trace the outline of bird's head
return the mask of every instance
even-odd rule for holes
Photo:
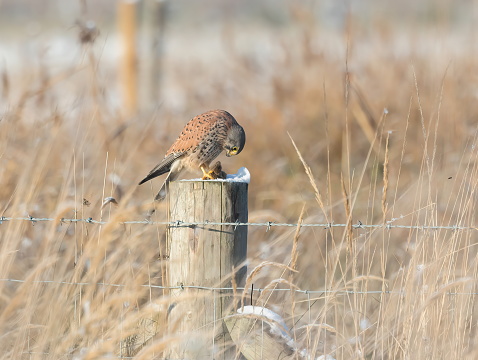
[[[246,138],[244,130],[240,125],[236,124],[236,125],[232,126],[229,131],[225,142],[224,147],[227,157],[233,156],[239,154],[242,150],[245,144]]]

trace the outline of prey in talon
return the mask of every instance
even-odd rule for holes
[[[160,190],[154,199],[161,202],[166,196],[169,182],[176,180],[186,171],[202,172],[204,179],[225,179],[226,175],[219,160],[211,169],[209,164],[224,151],[227,156],[235,156],[243,150],[246,139],[244,130],[229,112],[222,110],[212,110],[195,117],[188,122],[177,139],[170,148],[161,162],[151,170],[149,174],[138,184],[140,185],[156,177],[166,173],[168,174]]]
[[[203,167],[201,168],[203,172],[203,175],[202,180],[226,179],[227,175],[222,169],[222,164],[218,160],[215,165],[207,172],[205,171]]]

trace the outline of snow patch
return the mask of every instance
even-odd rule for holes
[[[360,329],[362,330],[366,330],[372,326],[372,325],[368,319],[366,318],[364,318],[360,320]]]
[[[250,173],[247,168],[243,167],[241,167],[237,172],[236,174],[229,174],[227,175],[225,180],[221,180],[223,181],[230,182],[240,182],[249,184],[250,182]]]
[[[267,322],[270,326],[270,333],[273,335],[279,336],[289,347],[295,351],[299,358],[306,360],[313,360],[311,356],[308,353],[306,349],[300,350],[295,342],[290,335],[289,332],[290,331],[282,317],[273,311],[264,307],[256,306],[245,306],[241,309],[237,309],[237,313],[243,315],[252,314],[261,316],[265,318]],[[334,356],[328,355],[321,355],[314,360],[335,360]]]
[[[282,317],[273,311],[263,307],[257,306],[244,306],[243,309],[238,309],[236,313],[243,314],[253,314],[262,316],[273,322],[269,324],[271,327],[271,331],[275,334],[280,335],[283,337],[289,337],[288,333],[289,329],[285,323]]]
[[[226,182],[237,182],[250,184],[250,177],[251,179],[250,173],[247,168],[243,167],[241,167],[237,172],[236,174],[227,174],[226,179],[225,179],[203,180],[199,178],[193,179],[189,179],[179,180],[182,181],[207,181]]]

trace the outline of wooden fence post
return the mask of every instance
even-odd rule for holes
[[[229,290],[211,290],[192,288],[187,286],[210,287],[232,287],[233,267],[236,284],[242,286],[246,272],[247,226],[221,225],[210,224],[191,226],[178,224],[168,228],[168,242],[170,251],[169,262],[169,276],[170,286],[186,286],[183,288],[171,291],[171,303],[169,317],[170,336],[181,336],[181,341],[171,345],[170,358],[205,359],[234,359],[235,349],[223,320],[225,316],[233,312],[233,292]],[[188,223],[223,223],[248,222],[248,184],[236,182],[210,181],[177,181],[169,184],[169,211],[170,221],[180,221]]]
[[[122,98],[126,116],[133,116],[137,110],[137,60],[136,37],[137,28],[136,17],[136,13],[137,1],[127,1],[123,0],[118,2],[118,15],[117,13],[119,33],[122,41],[123,52],[120,61],[120,84],[122,92]]]

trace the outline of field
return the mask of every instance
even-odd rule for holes
[[[0,174],[0,250],[0,358],[5,359],[91,359],[114,358],[159,359],[180,342],[167,324],[169,299],[164,276],[167,263],[164,225],[123,223],[145,219],[162,178],[138,187],[137,183],[156,165],[189,119],[209,109],[227,109],[246,130],[247,140],[244,152],[233,158],[220,157],[226,172],[234,173],[243,166],[250,170],[249,223],[329,224],[338,226],[308,227],[248,226],[248,273],[259,267],[252,280],[254,288],[290,289],[269,292],[267,296],[246,293],[253,304],[267,307],[283,317],[299,349],[305,349],[311,360],[327,354],[336,359],[478,359],[478,241],[476,208],[478,177],[478,44],[476,40],[478,8],[476,2],[433,1],[384,3],[376,0],[338,4],[332,1],[245,1],[165,2],[157,96],[153,100],[139,77],[138,110],[127,110],[129,84],[121,74],[122,45],[114,12],[116,1],[73,2],[70,9],[61,2],[0,1]],[[142,51],[146,36],[138,35],[138,68],[144,73]],[[152,221],[167,221],[167,207],[159,204]],[[86,20],[93,20],[99,32],[85,38]],[[200,345],[213,350],[212,335]],[[114,197],[118,203],[102,205],[106,197]],[[90,218],[101,223],[61,220]],[[54,220],[33,221],[30,217]]]

